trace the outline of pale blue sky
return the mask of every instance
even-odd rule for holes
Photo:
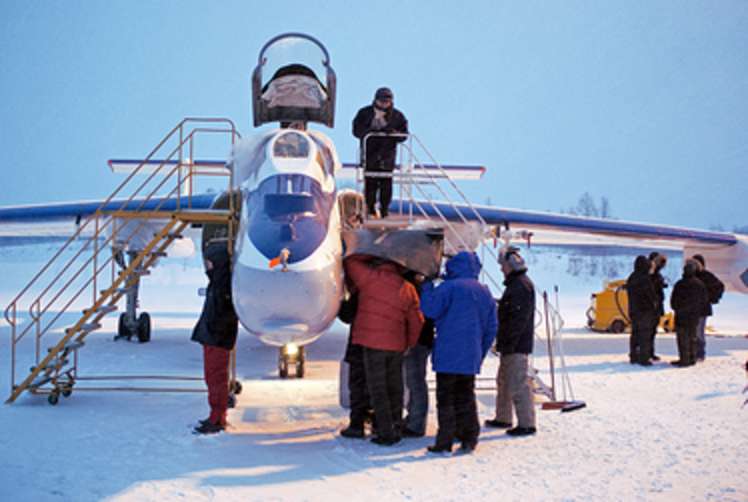
[[[394,89],[396,106],[407,114],[412,128],[444,163],[484,164],[489,168],[483,183],[463,183],[464,190],[479,203],[489,198],[498,206],[554,211],[573,205],[584,191],[609,198],[616,218],[702,227],[719,223],[728,228],[748,222],[748,1],[732,1],[364,2],[341,2],[37,1],[5,0],[0,7],[0,107],[3,186],[0,205],[104,197],[121,180],[106,169],[107,158],[144,156],[169,129],[185,116],[229,116],[245,135],[251,133],[249,79],[260,47],[269,38],[284,31],[303,31],[318,37],[329,48],[339,84],[337,126],[330,133],[344,160],[354,160],[356,144],[350,133],[350,122],[357,109],[369,102],[377,86],[387,85]]]

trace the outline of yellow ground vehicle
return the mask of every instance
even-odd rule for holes
[[[588,327],[594,331],[618,333],[624,332],[630,325],[630,321],[628,317],[628,296],[625,287],[625,280],[617,280],[613,281],[605,281],[603,291],[591,295],[591,305],[587,311]],[[668,312],[660,318],[659,327],[666,332],[674,331],[674,316],[672,312]]]

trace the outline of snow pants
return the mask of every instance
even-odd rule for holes
[[[704,359],[706,354],[705,352],[706,344],[705,332],[706,324],[707,317],[700,317],[696,332],[697,340],[696,359]]]
[[[438,428],[435,445],[441,447],[451,447],[455,438],[466,444],[477,444],[480,428],[478,418],[475,391],[475,375],[470,375],[443,373],[437,373],[437,388],[436,392]]]
[[[388,211],[392,198],[392,185],[393,181],[391,177],[365,177],[365,185],[364,189],[368,215],[375,215],[375,207],[377,200],[377,194],[379,194],[380,209],[380,213],[383,218],[388,216]],[[384,173],[387,171],[378,171]]]
[[[653,315],[639,315],[637,316],[632,316],[631,323],[630,350],[629,357],[630,361],[640,363],[649,361],[652,353],[652,342],[653,338],[651,332],[653,320],[652,319]]]
[[[414,432],[422,434],[426,432],[427,418],[429,403],[428,386],[426,380],[426,372],[428,359],[431,349],[421,344],[415,344],[404,358],[405,382],[409,392],[409,399],[407,405],[407,415],[405,421],[405,427]]]
[[[206,384],[208,388],[208,400],[211,411],[209,419],[212,423],[217,424],[226,425],[227,421],[227,409],[229,393],[228,387],[229,383],[229,368],[230,350],[214,346],[203,345],[204,363],[204,376]]]
[[[374,411],[377,436],[389,439],[399,437],[402,418],[403,404],[403,385],[402,364],[403,356],[402,352],[381,350],[364,347],[363,355],[366,381],[370,399],[370,404]]]
[[[678,346],[679,359],[682,364],[694,364],[698,348],[697,329],[698,331],[698,322],[683,324],[677,324],[676,326],[677,348]]]
[[[496,420],[508,423],[513,423],[513,412],[516,412],[519,428],[536,427],[535,411],[532,390],[528,378],[529,354],[515,353],[517,354],[502,354],[500,358],[500,364],[497,377]]]
[[[350,424],[351,427],[363,429],[365,421],[369,414],[370,408],[370,400],[367,385],[366,372],[364,362],[364,348],[359,345],[352,344],[347,348],[345,360],[349,365],[349,380]]]

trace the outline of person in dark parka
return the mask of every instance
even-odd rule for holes
[[[704,361],[706,353],[705,351],[706,345],[705,330],[707,317],[713,315],[713,310],[712,305],[717,304],[720,300],[724,292],[724,284],[711,272],[706,269],[706,263],[704,258],[701,254],[697,254],[692,257],[698,262],[699,268],[696,273],[696,277],[703,282],[707,290],[709,301],[700,319],[697,331],[697,346],[696,357],[697,361]]]
[[[529,357],[533,350],[535,309],[536,309],[534,284],[527,275],[527,267],[517,248],[511,247],[500,255],[499,262],[505,277],[505,289],[498,306],[499,326],[495,349],[501,354],[499,370],[497,376],[497,390],[495,418],[484,422],[488,427],[507,428],[507,433],[514,436],[532,435],[536,433],[536,420],[532,390],[528,379]],[[512,419],[516,412],[518,425],[512,429]]]
[[[649,255],[649,259],[652,264],[652,272],[650,276],[654,287],[657,300],[657,310],[651,330],[651,349],[650,358],[655,361],[659,361],[660,357],[655,354],[655,338],[661,317],[665,314],[664,307],[665,293],[664,291],[668,286],[667,282],[661,272],[667,263],[667,258],[663,255],[657,252],[653,252]]]
[[[461,251],[446,263],[445,281],[436,288],[431,280],[423,284],[421,295],[421,308],[425,316],[434,320],[436,331],[432,360],[433,369],[437,374],[437,405],[438,431],[434,445],[427,449],[432,452],[449,452],[455,438],[461,441],[462,450],[469,452],[475,449],[480,431],[475,394],[475,375],[479,373],[482,363],[496,336],[497,326],[496,304],[488,288],[477,280],[482,266],[476,253]]]
[[[206,434],[219,432],[225,429],[227,423],[226,419],[229,394],[229,358],[235,344],[238,330],[238,319],[234,310],[231,293],[231,266],[227,241],[214,241],[207,246],[203,254],[206,272],[209,280],[202,313],[193,331],[191,339],[203,345],[204,365],[204,375],[208,391],[208,401],[211,409],[210,416],[199,424],[195,429],[196,433]]]
[[[404,141],[406,136],[392,137],[370,137],[365,141],[366,136],[371,133],[392,133],[408,134],[408,123],[403,113],[393,106],[394,95],[388,87],[382,87],[376,91],[373,104],[360,109],[354,119],[352,125],[353,135],[361,141],[362,163],[365,173],[380,174],[392,173],[395,167],[397,143]],[[379,177],[371,176],[365,176],[365,197],[367,208],[367,212],[370,217],[376,214],[375,209],[378,193],[380,206],[380,214],[382,218],[386,218],[392,197],[392,176]]]
[[[684,267],[682,278],[675,285],[671,297],[671,306],[675,312],[675,319],[679,360],[670,362],[675,366],[685,367],[695,364],[698,339],[697,338],[697,330],[700,319],[709,304],[707,289],[703,283],[696,275],[699,268],[699,263],[692,259],[688,259]]]
[[[646,256],[640,255],[635,259],[634,270],[627,279],[626,286],[628,297],[628,306],[631,329],[629,360],[632,364],[638,364],[644,366],[651,366],[651,330],[654,320],[657,316],[657,299],[654,286],[650,278],[651,262]]]

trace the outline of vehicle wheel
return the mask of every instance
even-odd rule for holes
[[[58,393],[53,391],[53,392],[49,394],[48,399],[48,403],[53,406],[58,404],[59,398],[59,397]]]
[[[230,408],[235,408],[236,404],[236,398],[234,395],[230,394],[228,397],[227,407]]]
[[[231,389],[232,393],[236,395],[240,395],[242,391],[242,386],[240,381],[234,380],[231,385]]]
[[[288,377],[288,363],[285,359],[281,359],[279,362],[279,376],[284,379]]]
[[[70,396],[72,393],[72,388],[70,387],[64,387],[61,392],[62,396],[66,398]]]
[[[137,334],[139,342],[144,343],[150,341],[151,335],[151,324],[150,315],[144,312],[139,316],[138,321],[138,332]]]
[[[610,331],[613,333],[619,334],[624,332],[625,328],[625,324],[622,320],[618,319],[612,322],[610,326]]]
[[[131,333],[129,331],[125,322],[125,318],[126,314],[122,312],[119,317],[118,324],[118,333],[114,340],[116,340],[121,338],[125,338],[129,339],[131,337]]]
[[[296,377],[299,378],[303,378],[305,373],[305,365],[303,360],[301,360],[296,362]]]

